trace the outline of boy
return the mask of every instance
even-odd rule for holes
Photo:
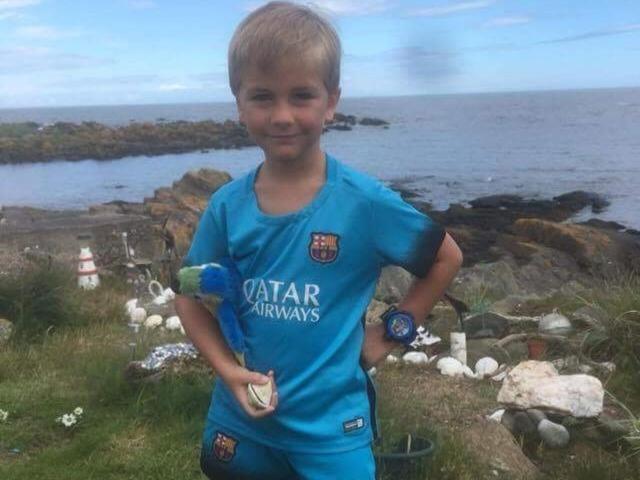
[[[399,343],[409,343],[415,337],[413,319],[423,320],[458,271],[462,260],[461,251],[445,231],[377,181],[350,168],[322,151],[319,142],[325,122],[332,118],[339,98],[340,42],[334,30],[325,20],[306,7],[283,2],[273,2],[251,13],[238,27],[229,47],[229,74],[241,121],[264,154],[264,162],[246,175],[216,190],[203,214],[184,264],[192,266],[230,257],[243,278],[242,299],[237,306],[247,348],[245,368],[238,365],[222,337],[218,324],[198,302],[180,295],[175,304],[189,337],[216,371],[217,379],[204,433],[201,466],[210,478],[303,479],[375,479],[371,442],[375,433],[373,390],[364,369],[378,363]],[[419,277],[397,309],[387,312],[382,323],[364,328],[363,316],[372,296],[382,266],[399,264]],[[254,408],[247,398],[247,385],[272,382],[274,391],[268,408]]]

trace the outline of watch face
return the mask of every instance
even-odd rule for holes
[[[407,315],[397,314],[392,317],[389,322],[389,327],[390,333],[394,338],[402,339],[406,337],[411,333],[412,329],[412,321]]]

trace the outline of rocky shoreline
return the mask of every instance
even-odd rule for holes
[[[172,153],[186,153],[200,150],[219,149],[237,149],[255,145],[248,135],[245,127],[238,122],[227,120],[223,122],[205,121],[193,122],[185,121],[146,123],[133,122],[126,126],[112,127],[95,122],[70,123],[66,122],[59,122],[49,125],[43,125],[33,122],[0,124],[0,165],[45,162],[58,160],[75,161],[90,159],[97,160],[111,160],[131,156],[154,156]],[[350,131],[356,125],[388,128],[388,123],[380,119],[363,117],[359,119],[355,116],[336,113],[333,121],[327,125],[326,130]]]
[[[432,210],[429,204],[415,200],[412,192],[396,187],[415,206],[445,226],[461,247],[465,256],[463,268],[451,291],[484,289],[497,299],[532,295],[545,296],[556,291],[577,292],[592,283],[593,277],[605,275],[613,271],[630,270],[640,271],[640,233],[615,223],[592,220],[580,223],[568,223],[568,219],[587,207],[596,212],[606,207],[607,202],[596,194],[585,192],[572,192],[547,200],[528,200],[512,195],[498,195],[476,199],[468,207],[454,203],[445,211]],[[94,206],[87,211],[52,211],[23,207],[4,207],[0,212],[0,264],[4,270],[27,248],[36,248],[51,255],[68,258],[72,265],[79,250],[77,235],[89,233],[98,265],[107,269],[124,261],[121,232],[126,231],[130,242],[139,257],[156,261],[163,280],[168,283],[173,271],[188,248],[193,231],[211,193],[231,179],[230,174],[209,169],[189,172],[171,186],[157,189],[154,195],[140,203],[116,201]],[[407,282],[394,277],[391,282]]]

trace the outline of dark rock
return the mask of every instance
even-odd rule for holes
[[[574,211],[578,211],[588,206],[591,206],[593,213],[601,213],[610,203],[603,197],[597,193],[581,191],[574,191],[553,198],[553,200],[557,202],[564,207],[567,207]]]
[[[365,126],[385,126],[389,125],[389,123],[383,120],[377,118],[363,117],[359,122],[360,125]]]
[[[356,117],[353,115],[347,115],[340,113],[335,112],[337,113],[334,114],[333,122],[338,123],[344,123],[350,125],[356,125],[357,121]]]
[[[592,218],[585,222],[580,222],[579,224],[598,228],[603,229],[620,231],[625,229],[626,227],[619,223],[612,221],[604,221],[596,218]]]
[[[545,419],[547,419],[547,417],[543,411],[536,409],[530,409],[526,410],[526,412],[529,416],[534,424],[538,426],[541,421]]]
[[[545,444],[553,448],[563,448],[568,445],[570,438],[569,431],[562,425],[554,423],[547,419],[543,419],[538,425],[537,429],[538,433]]]
[[[510,208],[518,207],[522,205],[523,201],[522,197],[516,195],[502,194],[500,195],[494,195],[478,198],[469,202],[470,205],[474,208],[489,208],[494,209],[503,207]]]
[[[523,411],[513,410],[507,409],[503,414],[501,422],[514,436],[531,436],[536,435],[537,431],[536,426],[528,415]]]
[[[346,131],[351,131],[352,127],[348,125],[340,124],[331,124],[326,127],[327,130]]]

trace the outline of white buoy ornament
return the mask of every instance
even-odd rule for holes
[[[84,289],[94,289],[100,285],[100,282],[96,266],[93,259],[93,255],[89,247],[81,247],[81,251],[79,257],[79,261],[77,273],[78,279],[78,287]]]

